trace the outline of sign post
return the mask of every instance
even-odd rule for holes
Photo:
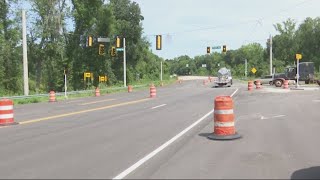
[[[297,79],[296,88],[300,87],[299,86],[299,60],[303,59],[302,58],[302,55],[300,54],[296,54],[297,66],[297,72],[296,77]]]
[[[64,86],[65,92],[65,99],[69,98],[67,96],[67,73],[65,68],[64,73],[64,81],[65,83],[64,84],[65,88]]]

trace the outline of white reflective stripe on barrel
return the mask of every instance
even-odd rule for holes
[[[214,114],[233,114],[233,109],[228,109],[230,110],[214,110]]]
[[[0,114],[0,119],[4,119],[13,118],[13,114]]]
[[[214,126],[217,127],[234,127],[235,123],[233,122],[214,122]]]
[[[0,110],[12,110],[13,109],[13,105],[8,105],[4,106],[0,106]]]

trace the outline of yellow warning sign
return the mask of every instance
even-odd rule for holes
[[[251,71],[254,75],[257,71],[256,68],[252,68]]]

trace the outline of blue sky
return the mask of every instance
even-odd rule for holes
[[[307,17],[314,18],[320,16],[319,8],[320,4],[320,0],[218,0],[132,0],[139,4],[144,18],[143,24],[144,30],[144,34],[152,44],[152,49],[154,53],[166,59],[170,59],[182,55],[187,55],[191,57],[206,54],[206,46],[218,46],[227,45],[227,49],[237,49],[243,45],[255,42],[259,43],[264,47],[269,34],[276,35],[273,24],[280,23],[289,18],[294,19],[299,25]],[[155,51],[155,35],[163,33],[163,43],[161,51]]]

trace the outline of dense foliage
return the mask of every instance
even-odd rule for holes
[[[221,67],[225,66],[231,68],[233,75],[240,77],[245,76],[245,59],[248,59],[248,76],[258,76],[265,75],[270,73],[269,58],[269,44],[266,38],[266,48],[263,48],[260,44],[256,43],[245,45],[236,50],[231,50],[226,53],[212,53],[209,55],[204,55],[191,58],[187,56],[181,56],[170,61],[170,72],[180,75],[192,74],[205,75],[216,75],[217,70]],[[308,18],[303,22],[298,27],[294,20],[290,19],[282,23],[278,23],[274,25],[275,28],[279,33],[273,37],[273,64],[276,68],[276,72],[283,72],[285,67],[289,65],[293,65],[295,61],[295,54],[300,52],[303,56],[302,62],[310,61],[315,63],[315,67],[320,67],[320,18]],[[250,71],[254,66],[257,70],[256,74],[254,74]],[[202,68],[202,64],[206,64],[206,68]]]

